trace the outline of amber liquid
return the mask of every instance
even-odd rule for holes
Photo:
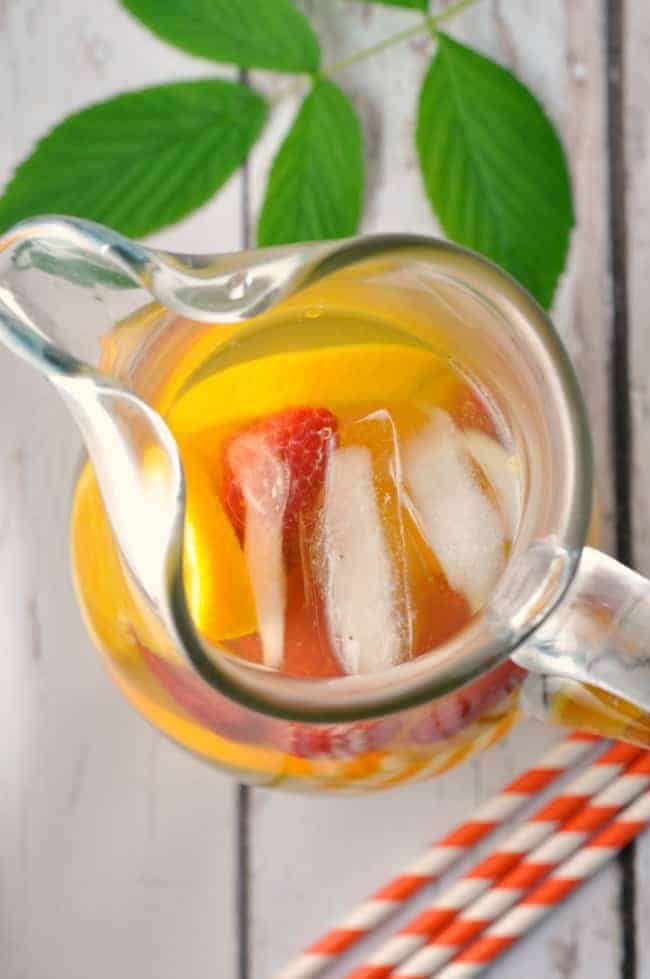
[[[105,339],[103,365],[106,370],[127,369],[126,380],[164,414],[179,444],[187,479],[186,588],[195,622],[207,641],[224,652],[259,662],[261,654],[254,599],[241,586],[246,569],[240,541],[223,506],[223,448],[228,439],[252,422],[294,406],[319,406],[332,410],[339,422],[339,447],[364,446],[373,457],[377,492],[390,490],[380,464],[386,447],[385,428],[371,419],[387,412],[402,444],[422,429],[432,408],[447,412],[459,430],[476,429],[496,443],[508,439],[502,421],[485,396],[449,359],[417,338],[378,318],[310,308],[295,309],[287,316],[274,316],[269,329],[206,327],[179,321],[159,334],[155,308],[119,327]],[[335,788],[387,785],[444,770],[503,734],[512,724],[515,713],[509,669],[496,685],[486,677],[476,698],[463,696],[456,737],[433,748],[422,734],[416,746],[402,733],[385,742],[386,733],[401,726],[392,721],[361,722],[336,728],[334,759],[328,760],[328,728],[312,731],[305,725],[264,726],[261,716],[229,704],[187,673],[178,652],[170,648],[131,588],[121,566],[91,469],[86,466],[77,485],[72,514],[72,553],[77,586],[90,631],[108,659],[113,677],[138,711],[186,747],[249,780],[304,782]],[[450,586],[430,547],[402,513],[408,531],[404,559],[413,622],[405,658],[423,654],[464,626],[473,613],[462,593]],[[286,656],[281,669],[314,678],[339,675],[343,669],[329,638],[326,622],[295,553],[287,568]],[[340,744],[349,727],[353,735],[348,758]],[[387,507],[387,537],[393,532]]]
[[[229,328],[176,323],[157,334],[160,316],[151,310],[114,330],[106,339],[103,365],[108,371],[126,363],[129,382],[165,416],[179,444],[187,480],[185,580],[192,616],[207,642],[224,653],[261,663],[263,651],[241,537],[230,521],[224,505],[224,446],[248,425],[294,406],[329,408],[339,421],[339,448],[363,447],[372,455],[374,487],[379,498],[389,496],[382,523],[390,543],[400,516],[405,529],[403,560],[405,591],[411,610],[411,629],[404,659],[425,654],[466,625],[478,606],[450,582],[434,550],[408,513],[400,513],[381,458],[386,446],[385,429],[369,420],[387,413],[403,447],[425,429],[433,411],[444,412],[459,433],[479,432],[511,457],[508,430],[500,413],[486,392],[440,349],[380,318],[293,304],[261,327]],[[117,553],[92,470],[86,465],[76,487],[71,524],[72,555],[77,587],[90,631],[106,655],[112,675],[137,710],[182,745],[247,780],[361,789],[390,785],[444,771],[504,735],[516,718],[516,680],[509,669],[485,677],[460,695],[454,709],[458,722],[440,727],[433,707],[406,712],[399,732],[382,740],[377,733],[385,721],[350,724],[353,748],[345,755],[338,730],[330,753],[328,727],[311,734],[307,726],[276,723],[225,700],[187,672],[179,653],[170,647],[131,589]],[[306,573],[300,547],[286,557],[287,593],[283,671],[315,679],[343,673],[317,583]],[[485,470],[473,462],[474,476],[490,506],[499,513],[502,502]],[[580,710],[570,709],[568,723],[580,726]],[[434,741],[421,735],[422,725],[436,730]],[[504,559],[509,545],[508,531],[503,532]],[[593,727],[593,703],[589,703],[589,727]]]
[[[290,674],[320,678],[356,671],[335,630],[360,648],[360,671],[386,667],[387,656],[373,661],[373,633],[349,605],[373,601],[378,622],[384,615],[385,629],[378,627],[377,642],[392,628],[393,664],[427,653],[465,626],[482,603],[457,584],[463,573],[450,576],[423,529],[419,513],[405,486],[409,457],[418,450],[426,465],[427,438],[456,440],[467,463],[461,475],[471,486],[450,486],[451,495],[470,492],[469,505],[482,494],[487,515],[495,517],[497,562],[504,567],[512,530],[499,512],[500,501],[488,475],[462,442],[466,432],[493,447],[516,494],[516,461],[509,452],[507,430],[483,391],[448,359],[380,320],[344,319],[323,313],[303,317],[298,329],[295,320],[276,322],[272,331],[251,332],[229,343],[189,378],[168,416],[184,456],[198,460],[210,482],[202,509],[221,509],[222,532],[210,541],[197,530],[193,535],[193,557],[203,568],[211,564],[210,554],[225,548],[229,555],[228,592],[224,592],[217,573],[194,577],[195,617],[207,640],[251,661],[267,664],[264,630],[253,621],[263,622],[267,594],[279,583],[264,579],[281,576],[284,624],[284,649],[271,665]],[[309,419],[309,412],[327,412],[334,435],[317,448],[321,454],[331,453],[331,464],[319,466],[318,485],[302,485],[315,474],[301,472],[300,444],[292,466],[272,459],[286,469],[287,484],[299,479],[310,504],[294,518],[291,532],[286,532],[277,568],[264,550],[266,568],[256,574],[250,555],[256,543],[247,525],[228,512],[230,483],[227,460],[234,446],[297,412]],[[338,512],[337,521],[360,525],[333,529],[340,562],[360,561],[356,575],[347,569],[358,596],[345,596],[345,580],[326,583],[336,575],[331,545],[319,529],[326,523],[328,474],[337,465],[362,463],[368,486],[351,485],[350,514]],[[434,413],[449,427],[449,436],[430,432]],[[234,526],[245,560],[237,553],[228,522]],[[265,535],[264,516],[257,515],[257,536]],[[374,538],[375,548],[364,546],[363,536]],[[240,619],[225,614],[239,605]],[[268,465],[266,448],[258,464]],[[374,519],[360,520],[371,509]],[[256,497],[256,513],[263,506]]]

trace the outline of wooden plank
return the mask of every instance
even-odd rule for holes
[[[7,979],[41,979],[45,976],[103,979],[141,975],[168,979],[235,975],[236,962],[234,895],[236,841],[234,785],[157,735],[127,707],[108,680],[81,623],[68,571],[67,510],[80,446],[72,424],[51,390],[31,371],[2,350],[0,354],[0,380],[4,409],[0,418],[0,711],[4,723],[0,749],[3,783],[0,822],[0,974]],[[81,0],[51,0],[47,3],[0,4],[0,84],[3,88],[0,175],[4,179],[41,133],[67,112],[126,87],[206,74],[206,65],[175,52],[146,34],[113,0],[95,0],[91,9]],[[241,186],[236,179],[213,205],[156,240],[179,249],[226,249],[240,247]]]
[[[650,190],[647,185],[650,168],[650,108],[647,97],[650,74],[650,12],[645,5],[629,4],[627,11],[625,42],[625,65],[624,88],[626,118],[627,212],[629,217],[627,250],[628,258],[629,337],[630,353],[629,367],[633,432],[633,478],[632,483],[634,550],[635,565],[645,574],[650,574],[650,514],[647,503],[648,450],[650,446],[648,419],[650,415],[650,383],[648,377],[648,366],[650,362],[650,338],[647,327],[650,310],[650,285],[647,280],[647,263],[650,256]]]
[[[562,121],[570,156],[576,201],[577,230],[574,236],[569,275],[556,303],[556,321],[573,359],[586,403],[593,439],[600,546],[611,552],[615,545],[614,466],[610,430],[612,413],[610,376],[611,312],[611,276],[609,262],[608,188],[607,167],[607,123],[604,102],[605,78],[605,25],[600,0],[581,0],[566,4],[567,42],[565,53],[568,112]]]
[[[526,721],[502,744],[478,760],[430,784],[412,786],[387,795],[358,799],[293,798],[257,791],[253,792],[253,976],[267,979],[291,956],[390,876],[426,844],[464,817],[469,810],[537,757],[557,733]],[[557,298],[555,320],[574,356],[583,382],[598,447],[599,490],[603,504],[605,545],[611,545],[611,465],[608,434],[609,413],[607,375],[609,341],[606,213],[603,30],[599,0],[548,0],[543,9],[529,0],[479,5],[452,26],[453,33],[513,68],[539,95],[564,135],[572,158],[580,225],[575,237],[570,269]],[[338,80],[353,97],[362,117],[369,150],[369,188],[363,230],[411,230],[435,234],[436,224],[424,199],[413,147],[414,106],[418,84],[427,66],[433,44],[423,36],[342,73]],[[571,979],[613,979],[618,976],[620,941],[618,919],[613,913],[619,890],[618,872],[611,868],[541,929],[537,936],[505,959],[498,972],[505,979],[521,975],[522,966],[531,977],[554,975]],[[333,3],[306,5],[326,48],[326,64],[339,60],[413,22],[407,13]],[[270,160],[294,109],[285,102],[252,160],[252,200],[258,209]],[[355,953],[334,977],[360,958]],[[276,92],[287,85],[282,79],[271,86]]]
[[[631,474],[631,558],[638,569],[646,575],[650,574],[650,512],[647,495],[649,469],[650,431],[648,424],[650,413],[650,339],[648,332],[650,309],[650,283],[647,278],[650,258],[650,107],[648,101],[650,86],[650,11],[647,4],[629,3],[624,6],[623,29],[623,59],[622,92],[625,126],[624,157],[624,172],[621,176],[621,189],[625,194],[626,235],[619,244],[627,256],[627,316],[629,355],[628,364],[632,435]],[[650,973],[650,938],[644,925],[650,913],[650,840],[645,836],[636,846],[635,878],[636,920],[639,925],[636,935],[636,972],[629,970],[629,975],[641,979]]]

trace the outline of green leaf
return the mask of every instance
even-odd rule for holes
[[[570,231],[574,220],[570,181],[565,155],[556,132],[535,97],[506,70],[444,34],[438,34],[439,47],[424,82],[419,101],[417,128],[417,147],[427,193],[444,230],[454,240],[484,254],[503,267],[526,286],[544,308],[550,305],[567,257]]]
[[[19,166],[0,201],[0,232],[23,218],[45,213],[63,213],[103,222],[132,237],[140,237],[178,220],[208,200],[245,158],[260,131],[268,112],[263,98],[242,85],[219,80],[202,80],[153,87],[118,96],[68,117],[39,142],[32,154]]]
[[[386,5],[396,6],[404,8],[416,9],[426,12],[429,6],[429,0],[360,0],[360,2],[371,3],[380,3]]]
[[[303,14],[288,0],[121,0],[122,4],[155,34],[164,40],[192,54],[218,62],[233,63],[246,68],[264,68],[287,72],[316,72],[320,62],[319,43]]]
[[[319,80],[306,98],[273,163],[258,228],[259,245],[285,244],[298,241],[339,238],[353,234],[357,229],[361,213],[364,177],[363,148],[360,126],[354,107],[340,89],[330,81]]]

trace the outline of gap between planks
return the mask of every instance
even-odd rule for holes
[[[236,879],[235,907],[236,921],[237,979],[252,979],[251,970],[251,830],[252,816],[251,789],[246,785],[240,783],[237,787],[236,804]],[[240,210],[241,232],[241,248],[246,249],[252,246],[250,188],[250,174],[248,158],[241,168],[241,203]],[[248,86],[248,71],[242,68],[239,73],[239,82]]]
[[[612,321],[611,405],[616,511],[616,549],[618,558],[625,564],[634,565],[632,510],[632,437],[629,362],[629,312],[627,248],[628,239],[626,185],[625,66],[625,36],[626,0],[603,0],[606,26],[606,87],[609,205],[610,257]],[[637,901],[636,844],[631,844],[618,858],[621,875],[619,906],[621,922],[621,979],[637,979],[638,967],[636,905]]]

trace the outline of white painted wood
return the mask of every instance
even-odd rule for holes
[[[628,284],[630,311],[630,379],[633,428],[633,498],[632,519],[634,560],[638,569],[646,575],[650,575],[650,508],[647,491],[650,468],[650,430],[648,424],[650,417],[650,384],[648,367],[650,363],[650,336],[648,330],[650,319],[650,283],[648,279],[650,256],[650,106],[648,99],[650,88],[650,12],[646,4],[632,3],[626,7],[626,36],[624,88],[627,130],[626,145],[628,240]],[[637,921],[647,923],[650,912],[650,840],[646,837],[637,845]],[[643,925],[638,931],[637,945],[641,967],[638,975],[645,976],[650,968],[650,936]]]
[[[0,384],[8,410],[0,419],[0,706],[6,732],[0,743],[4,784],[0,823],[0,976],[12,979],[136,976],[234,977],[233,858],[235,842],[233,786],[152,733],[122,702],[107,681],[79,622],[66,567],[66,505],[76,453],[74,432],[48,390],[26,369],[0,356]],[[435,838],[536,757],[555,734],[530,721],[490,754],[435,782],[365,799],[305,798],[255,791],[252,802],[253,979],[267,979],[276,968]],[[578,362],[597,438],[601,496],[608,528],[611,498],[607,449],[607,347],[602,32],[599,0],[493,0],[480,5],[453,26],[454,33],[511,66],[539,93],[567,140],[572,155],[580,220],[571,266],[557,302],[557,321]],[[214,73],[214,66],[183,56],[149,36],[111,0],[0,0],[0,175],[4,177],[37,136],[63,114],[123,88]],[[370,152],[364,230],[436,230],[421,188],[412,141],[415,95],[433,45],[422,36],[340,76],[361,112]],[[617,871],[603,874],[500,966],[499,977],[618,978]],[[410,13],[337,0],[305,0],[331,63],[412,22]],[[239,247],[242,235],[240,178],[234,178],[219,197],[196,215],[154,238],[161,245],[194,251]],[[635,49],[631,147],[642,159],[632,187],[640,256],[647,214],[648,158],[645,143],[648,43]],[[292,114],[291,99],[278,107],[252,162],[252,199],[258,208],[266,170]],[[633,264],[637,363],[649,363],[641,331],[649,303],[642,257]],[[290,83],[255,74],[254,81],[277,93]],[[641,975],[650,970],[650,954],[641,935]],[[636,19],[648,16],[632,2]],[[642,886],[641,911],[649,910]]]
[[[598,534],[601,546],[611,552],[614,546],[614,489],[612,443],[610,436],[611,403],[609,382],[611,321],[611,281],[609,263],[607,145],[605,102],[605,26],[602,5],[598,0],[570,0],[566,4],[566,43],[564,51],[564,66],[566,93],[565,109],[561,123],[570,157],[575,194],[577,227],[570,257],[570,271],[557,298],[555,319],[573,359],[586,403],[593,436],[596,488],[599,516]]]
[[[650,384],[648,376],[650,296],[647,271],[650,254],[650,191],[648,184],[650,173],[650,109],[647,96],[650,79],[650,11],[643,5],[631,4],[627,27],[627,59],[625,80],[626,116],[628,123],[626,140],[629,226],[628,234],[630,321],[630,375],[634,432],[633,477],[633,547],[638,568],[646,574],[650,573],[650,511],[647,494],[647,482],[650,465],[648,458],[650,443],[648,420],[650,416]]]
[[[235,971],[234,863],[236,848],[233,784],[164,740],[129,709],[109,682],[81,623],[70,581],[67,550],[67,513],[79,448],[76,433],[53,393],[34,373],[4,352],[0,353],[0,640],[0,689],[2,797],[0,816],[0,973],[3,979],[154,977],[158,979],[232,977]],[[113,0],[47,0],[16,3],[3,0],[0,4],[0,176],[3,180],[43,130],[68,112],[124,88],[208,73],[214,69],[179,54],[147,35]],[[196,217],[156,237],[169,246],[230,249],[240,246],[241,186],[237,177],[218,200]]]
[[[488,754],[437,781],[376,797],[351,799],[292,798],[255,790],[253,810],[253,979],[269,979],[284,962],[395,873],[424,846],[458,822],[513,775],[533,762],[557,733],[532,722],[523,722],[514,734]],[[583,380],[598,447],[599,490],[604,503],[604,543],[610,544],[611,481],[607,431],[608,282],[607,275],[602,30],[598,0],[548,0],[543,7],[531,0],[479,4],[450,27],[454,34],[508,65],[539,95],[564,136],[572,158],[580,225],[575,237],[570,269],[556,300],[556,321],[576,359]],[[422,190],[413,144],[415,97],[433,47],[424,35],[343,72],[338,80],[353,97],[362,117],[370,154],[368,202],[363,225],[365,231],[404,230],[435,233],[436,227]],[[618,871],[611,867],[540,929],[538,934],[507,957],[499,967],[499,979],[519,979],[523,970],[533,979],[555,976],[571,979],[615,979],[619,974],[620,937],[615,909],[619,890]],[[332,2],[305,4],[326,43],[326,63],[333,63],[413,22],[412,14]],[[294,108],[281,101],[277,119],[252,157],[252,199],[258,208],[270,159]],[[364,953],[356,950],[332,976],[343,976],[353,963],[364,960]],[[281,80],[271,85],[275,93],[287,84]]]

